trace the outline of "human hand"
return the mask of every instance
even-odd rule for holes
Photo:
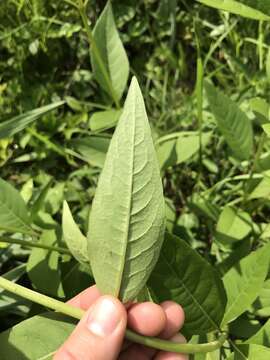
[[[81,293],[69,301],[69,304],[87,311],[84,316],[68,339],[61,347],[54,356],[54,360],[112,360],[116,359],[123,360],[147,360],[151,359],[160,360],[188,360],[188,356],[183,354],[170,353],[149,348],[141,345],[128,342],[124,340],[125,331],[127,327],[142,335],[149,336],[156,336],[178,342],[184,343],[186,340],[181,334],[177,334],[183,325],[184,321],[184,313],[181,306],[171,301],[166,301],[159,305],[149,302],[132,304],[128,306],[124,306],[119,300],[111,296],[101,296],[96,286],[92,286]]]

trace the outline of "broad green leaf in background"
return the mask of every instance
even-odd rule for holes
[[[253,305],[254,311],[255,309],[255,314],[261,317],[270,317],[270,279],[267,279],[264,283],[262,288],[256,300]]]
[[[121,115],[122,111],[123,110],[108,110],[106,111],[102,111],[96,112],[91,116],[90,121],[90,127],[92,131],[99,131],[103,130],[108,129],[115,126],[117,123]]]
[[[100,85],[108,94],[112,96],[112,92],[114,92],[118,100],[121,98],[127,83],[129,72],[129,64],[128,59],[117,30],[114,19],[110,1],[108,1],[97,22],[93,32],[94,40],[105,66],[106,71],[108,75],[108,80],[104,74],[96,56],[93,46],[91,48],[91,60],[94,76]]]
[[[228,245],[234,242],[241,240],[247,236],[251,232],[252,228],[252,221],[250,215],[246,212],[242,211],[241,209],[237,209],[230,206],[225,206],[220,216],[217,224],[215,238],[224,245]]]
[[[170,135],[159,139],[156,146],[157,154],[160,165],[161,168],[165,168],[179,164],[186,161],[199,151],[199,134],[195,132],[191,131],[189,132],[178,133],[173,137]],[[202,134],[202,142],[203,146],[206,146],[210,139],[212,133],[208,132]]]
[[[95,166],[101,168],[103,167],[107,151],[111,140],[109,137],[101,136],[88,136],[90,137],[85,137],[72,141],[72,145],[83,157],[90,165]]]
[[[61,101],[54,103],[38,108],[35,109],[14,117],[8,120],[1,122],[0,123],[0,139],[12,136],[25,128],[31,123],[51,111],[56,109],[61,106],[65,104],[65,101]]]
[[[251,109],[257,117],[260,122],[260,124],[269,123],[270,111],[270,106],[264,99],[257,97],[250,100],[250,105]]]
[[[217,222],[219,217],[220,212],[219,208],[211,199],[200,194],[194,193],[189,201],[189,204],[188,204],[192,211],[194,211],[198,216],[202,216],[215,222]]]
[[[153,272],[148,283],[150,287],[159,301],[164,301],[168,299],[175,301],[183,306],[186,316],[184,330],[191,334],[204,334],[218,328],[223,317],[226,304],[226,296],[221,279],[218,276],[217,271],[183,240],[167,233],[158,263]]]
[[[81,232],[74,220],[67,202],[65,200],[63,206],[62,224],[63,236],[66,243],[68,247],[72,254],[78,262],[83,264],[89,262],[88,254],[87,249],[87,240],[85,236]]]
[[[58,297],[64,297],[64,294],[61,282],[61,274],[59,264],[60,256],[58,252],[44,249],[37,248],[33,248],[33,249],[27,263],[27,269],[28,275],[34,287],[39,291],[46,294]],[[57,246],[57,238],[55,230],[48,230],[44,231],[39,241],[44,244],[51,246]]]
[[[159,169],[143,99],[137,80],[133,77],[123,111],[110,145],[103,170],[100,176],[90,215],[89,227],[88,246],[91,267],[98,287],[103,293],[108,293],[118,297],[125,302],[134,299],[144,286],[158,258],[163,239],[165,216],[163,193]]]
[[[267,124],[263,124],[262,127],[267,136],[270,137],[270,124],[269,123]]]
[[[55,313],[46,313],[46,314],[35,316],[22,322],[10,329],[0,334],[1,360],[51,360],[55,351],[59,348],[68,337],[74,329],[76,322],[69,317]]]
[[[31,228],[31,221],[28,215],[28,211],[25,204],[23,199],[18,191],[7,182],[0,178],[0,230],[11,232],[19,232],[28,234],[32,234],[33,232]]]
[[[259,345],[254,344],[249,345],[245,344],[243,345],[239,345],[235,346],[235,351],[233,355],[226,359],[229,360],[269,360],[270,356],[270,349],[266,347]]]
[[[261,327],[259,331],[245,342],[245,343],[261,345],[265,346],[270,347],[270,320],[266,320],[268,321]]]
[[[245,311],[246,311],[258,296],[267,274],[269,266],[270,254],[270,245],[268,244],[244,258],[236,265],[227,272],[224,277],[224,284],[228,299],[226,310],[222,324],[225,325],[239,316]]]
[[[265,15],[264,13],[251,7],[234,0],[196,0],[203,4],[220,10],[226,11],[245,17],[256,20],[268,21],[270,20],[270,16]]]
[[[237,158],[241,160],[248,159],[252,153],[253,147],[253,134],[251,122],[244,112],[239,108],[237,104],[224,94],[217,89],[209,82],[205,82],[205,87],[211,110],[217,122],[218,127],[223,135],[228,144]]]
[[[266,199],[270,197],[270,171],[266,171],[263,173],[264,177],[263,178],[251,192],[248,198],[249,198],[249,200],[262,198]]]

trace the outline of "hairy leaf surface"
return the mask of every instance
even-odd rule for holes
[[[92,47],[91,50],[91,59],[94,75],[101,87],[110,95],[112,95],[112,91],[115,93],[117,98],[120,99],[126,86],[129,73],[129,64],[127,56],[116,27],[110,1],[109,0],[106,6],[100,16],[94,29],[93,34],[97,48],[105,65],[105,69],[108,75],[108,79],[105,77],[99,62]],[[109,80],[111,87],[109,86],[108,80]]]
[[[79,228],[75,222],[72,216],[68,203],[64,200],[63,211],[62,221],[63,235],[64,239],[68,247],[72,254],[78,262],[83,264],[88,262],[87,241],[86,237],[82,234]]]
[[[161,253],[160,258],[150,278],[149,285],[160,302],[169,299],[175,301],[183,306],[186,317],[184,329],[191,334],[202,334],[218,328],[224,313],[226,302],[226,297],[222,282],[215,271],[208,262],[207,262],[194,250],[184,241],[177,237],[167,233]]]
[[[103,170],[100,177],[90,216],[88,241],[89,255],[92,269],[97,285],[102,292],[117,296],[126,301],[134,299],[144,286],[158,258],[163,239],[164,225],[164,202],[158,162],[156,156],[151,136],[151,132],[146,113],[143,98],[137,80],[133,78],[125,104],[123,112],[110,144]]]
[[[222,133],[226,141],[237,158],[241,160],[248,159],[252,153],[253,147],[253,133],[251,123],[249,119],[243,111],[238,106],[238,105],[227,96],[218,90],[209,82],[205,82],[206,91],[211,110],[215,117],[218,127]]]

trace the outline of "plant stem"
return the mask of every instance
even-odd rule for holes
[[[126,333],[126,338],[131,341],[144,345],[152,347],[156,349],[180,353],[205,353],[213,351],[222,347],[227,337],[226,333],[222,333],[218,339],[209,343],[199,344],[180,344],[152,337],[146,337],[135,333],[127,328]],[[46,307],[74,318],[80,320],[83,316],[85,312],[80,309],[31,290],[6,279],[0,276],[0,287],[17,295]]]
[[[267,137],[265,133],[263,133],[260,138],[256,153],[255,154],[254,160],[249,174],[248,180],[245,184],[244,188],[243,205],[245,205],[248,197],[248,185],[249,183],[253,178],[254,173],[259,160],[261,154],[263,150],[264,144]]]
[[[69,249],[61,247],[54,246],[50,246],[32,241],[9,238],[6,238],[0,237],[0,242],[4,243],[13,244],[18,244],[26,247],[35,248],[39,248],[57,252],[65,254],[71,255]]]
[[[87,34],[89,46],[93,47],[92,48],[93,54],[99,66],[103,76],[106,82],[110,92],[110,94],[117,108],[121,108],[120,107],[119,101],[113,87],[108,73],[102,58],[99,50],[96,43],[91,29],[88,23],[88,21],[85,6],[82,0],[78,0],[78,7],[82,20],[85,30]]]
[[[196,85],[197,109],[198,126],[199,136],[199,169],[197,183],[198,185],[202,174],[202,137],[203,115],[203,87],[204,71],[204,67],[201,55],[201,52],[199,38],[197,33],[196,22],[194,23],[195,27],[195,35],[197,50],[197,64]]]

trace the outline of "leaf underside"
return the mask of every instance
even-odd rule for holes
[[[144,286],[158,258],[163,239],[164,227],[164,202],[158,162],[156,156],[142,96],[137,80],[133,78],[125,104],[124,110],[110,144],[103,170],[100,177],[90,216],[88,242],[90,262],[97,285],[102,292],[116,296],[125,301],[133,300]]]

